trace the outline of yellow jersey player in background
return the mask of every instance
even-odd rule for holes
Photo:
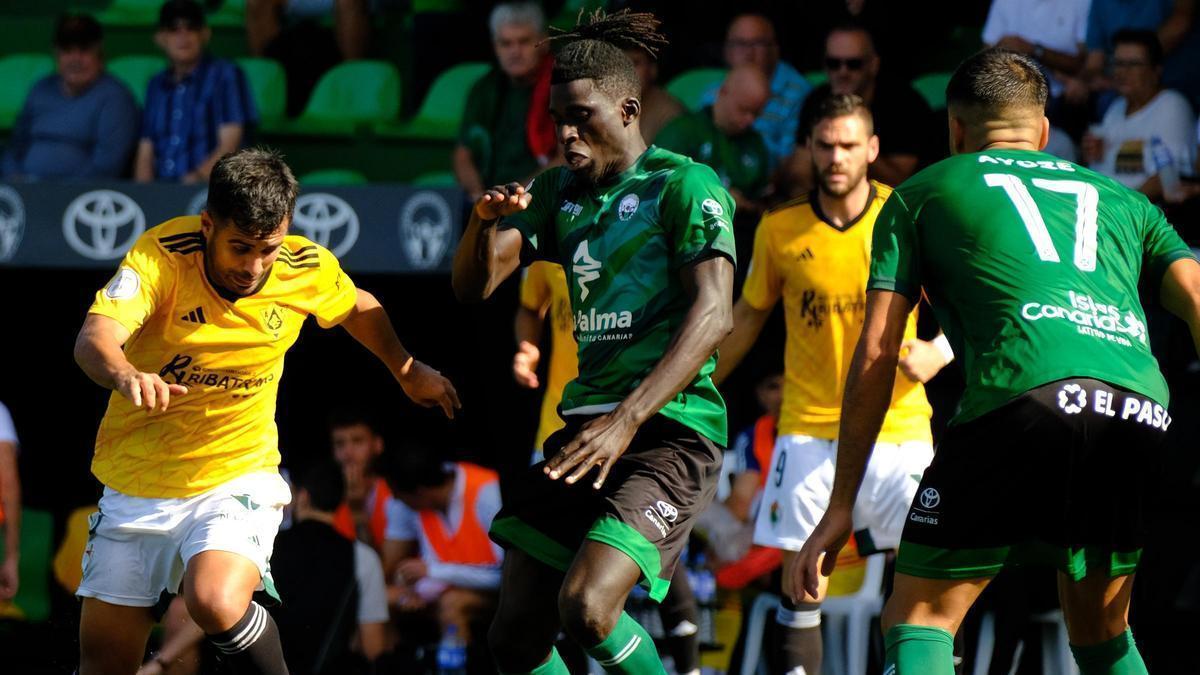
[[[287,673],[271,615],[250,599],[257,588],[273,592],[268,559],[290,490],[276,471],[280,459],[274,415],[284,356],[309,314],[324,328],[341,325],[385,364],[410,398],[426,407],[440,405],[449,417],[459,405],[453,385],[436,371],[412,358],[400,343],[384,309],[371,294],[356,288],[329,250],[287,233],[299,186],[279,154],[255,148],[225,156],[211,171],[207,209],[199,216],[175,218],[144,233],[128,253],[110,283],[98,293],[74,346],[76,361],[92,380],[113,392],[98,433],[92,471],[105,486],[83,561],[80,675],[129,674],[138,670],[153,621],[151,610],[163,591],[182,592],[190,615],[238,673]]]
[[[741,297],[735,307],[734,330],[722,345],[715,380],[719,382],[745,357],[780,297],[784,304],[786,333],[784,395],[777,437],[756,521],[754,543],[783,550],[787,569],[828,506],[834,473],[843,385],[864,320],[871,239],[875,220],[892,189],[867,178],[868,166],[879,154],[871,113],[858,95],[833,95],[819,103],[808,143],[819,185],[813,193],[767,212],[757,228],[752,259]],[[905,332],[907,354],[900,366],[906,376],[897,378],[883,432],[855,512],[856,542],[863,555],[897,546],[906,515],[924,469],[932,459],[931,410],[922,385],[946,364],[953,355],[916,338],[915,316],[910,316]],[[824,579],[818,594],[796,604],[785,573],[783,599],[777,612],[781,673],[821,673],[820,603],[827,592],[828,579]]]
[[[545,319],[549,319],[551,327],[551,347],[546,386],[542,401],[539,423],[535,440],[535,461],[540,460],[543,443],[547,437],[565,425],[558,411],[565,385],[578,375],[577,346],[574,335],[574,324],[564,269],[560,265],[546,261],[537,261],[523,271],[520,287],[520,301],[514,322],[514,332],[518,347],[513,362],[513,373],[518,385],[535,390],[540,386],[537,373],[541,355],[540,343]]]

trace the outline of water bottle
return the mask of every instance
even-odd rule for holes
[[[1183,200],[1182,188],[1179,170],[1169,149],[1159,136],[1153,136],[1151,140],[1151,152],[1155,168],[1161,182],[1165,200],[1173,203],[1177,203]]]
[[[437,650],[437,671],[439,675],[466,675],[467,645],[459,636],[457,626],[452,624],[447,627]]]

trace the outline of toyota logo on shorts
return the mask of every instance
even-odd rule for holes
[[[14,257],[23,237],[25,222],[25,213],[23,203],[19,195],[13,188],[6,186],[0,186],[0,262],[7,262]]]
[[[292,225],[312,241],[331,250],[335,256],[341,257],[350,251],[356,242],[360,229],[358,216],[351,206],[341,198],[329,193],[318,192],[300,196],[296,202]]]
[[[401,248],[409,263],[414,267],[421,270],[433,269],[437,267],[450,247],[452,232],[452,214],[448,203],[442,195],[433,191],[421,191],[413,194],[403,205],[399,218],[399,232]]]
[[[940,494],[937,489],[930,487],[925,489],[920,493],[919,498],[922,507],[926,509],[932,509],[936,507],[940,504]]]
[[[672,523],[676,521],[678,517],[678,511],[676,507],[664,501],[660,500],[657,501],[655,506],[664,519]]]
[[[137,203],[127,195],[116,190],[102,189],[83,193],[69,204],[63,216],[63,232],[68,245],[76,252],[86,258],[100,261],[121,258],[145,230],[145,215]]]

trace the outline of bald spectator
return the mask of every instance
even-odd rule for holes
[[[826,38],[825,65],[828,82],[815,89],[807,99],[800,120],[799,142],[806,140],[819,102],[831,95],[853,94],[861,97],[871,109],[880,146],[880,154],[870,167],[870,177],[889,185],[897,186],[917,171],[921,165],[940,156],[944,152],[934,148],[937,136],[936,119],[925,100],[906,82],[899,82],[880,76],[881,60],[875,48],[871,34],[861,25],[850,23],[835,27]],[[783,179],[787,184],[783,188],[789,196],[807,193],[812,187],[811,158],[805,145],[801,142],[791,157]]]
[[[728,28],[724,49],[725,62],[729,67],[752,66],[759,69],[766,77],[770,85],[770,98],[754,125],[767,147],[771,168],[776,166],[791,154],[796,144],[796,132],[801,108],[812,87],[794,67],[780,60],[778,42],[773,24],[764,15],[747,13],[735,17]],[[703,105],[711,105],[716,101],[717,87],[713,87],[702,99]]]
[[[661,131],[656,144],[660,147],[686,155],[713,168],[736,201],[738,215],[756,215],[762,211],[761,201],[769,179],[769,158],[764,140],[754,126],[770,97],[770,85],[760,68],[744,65],[731,70],[719,88],[714,104],[701,110],[680,116]]]
[[[458,144],[453,153],[453,166],[458,183],[473,202],[486,187],[512,181],[526,182],[551,162],[557,156],[557,142],[547,103],[552,62],[545,43],[546,33],[545,17],[540,5],[530,2],[498,4],[490,15],[489,23],[498,66],[481,78],[472,88],[468,96]],[[539,92],[546,97],[540,106],[532,105]]]
[[[646,51],[638,48],[624,50],[633,64],[641,85],[641,96],[642,110],[639,120],[641,132],[644,140],[648,145],[654,143],[659,132],[670,122],[685,112],[683,104],[658,84],[658,65],[656,59]]]
[[[54,38],[55,73],[33,84],[15,124],[3,161],[3,176],[7,179],[116,178],[127,175],[132,154],[137,139],[138,111],[132,95],[122,83],[105,72],[102,27],[93,17],[86,15],[64,15],[57,23]]]

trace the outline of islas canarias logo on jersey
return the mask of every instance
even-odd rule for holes
[[[588,284],[598,279],[602,267],[602,263],[594,259],[590,254],[588,247],[588,242],[585,238],[579,245],[573,255],[573,272],[580,289],[580,300],[586,300],[590,292]]]
[[[633,334],[628,331],[614,332],[614,329],[626,329],[632,327],[632,312],[627,310],[604,311],[591,306],[586,312],[581,310],[575,311],[575,333],[577,341],[581,343],[630,339]],[[599,279],[602,263],[594,258],[590,253],[587,240],[583,240],[578,246],[572,257],[573,264],[572,269],[574,278],[580,289],[580,302],[586,301],[590,294],[589,284]]]
[[[1068,321],[1076,326],[1078,332],[1128,347],[1133,345],[1132,340],[1136,340],[1145,345],[1147,341],[1147,332],[1145,323],[1131,310],[1123,310],[1117,305],[1098,302],[1089,294],[1069,290],[1065,303],[1027,303],[1021,307],[1021,316],[1028,321],[1037,321],[1045,319]]]

